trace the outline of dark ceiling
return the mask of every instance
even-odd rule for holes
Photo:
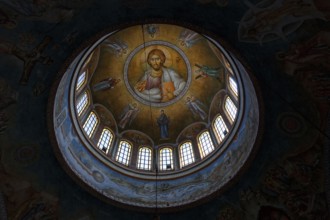
[[[329,111],[330,93],[330,2],[322,0],[267,0],[259,1],[223,0],[184,0],[180,1],[124,0],[71,0],[0,0],[0,69],[0,219],[151,219],[153,215],[130,211],[103,202],[80,187],[67,175],[55,158],[48,134],[47,121],[47,106],[52,84],[56,81],[71,56],[101,33],[130,23],[157,22],[179,23],[199,29],[224,40],[247,65],[258,83],[264,107],[264,134],[254,161],[247,167],[241,178],[212,200],[193,208],[178,212],[161,215],[161,219],[274,219],[282,215],[283,219],[329,219],[330,189],[330,156],[329,147],[330,125]]]

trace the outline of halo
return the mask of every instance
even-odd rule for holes
[[[165,46],[159,45],[152,45],[145,48],[145,49],[143,48],[141,49],[145,51],[141,53],[138,65],[141,66],[144,70],[146,66],[148,66],[147,62],[147,58],[150,51],[154,49],[160,49],[165,55],[166,59],[164,65],[164,66],[169,67],[171,67],[173,62],[171,54]]]

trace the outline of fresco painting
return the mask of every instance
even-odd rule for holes
[[[124,109],[121,114],[119,124],[118,124],[120,128],[124,129],[128,123],[128,127],[130,125],[137,115],[139,111],[139,109],[137,103],[131,103],[133,104],[128,104]]]
[[[107,161],[104,155],[99,155],[94,152],[98,150],[92,148],[88,149],[82,147],[76,130],[71,123],[72,117],[67,117],[60,128],[57,129],[57,141],[62,146],[60,150],[70,169],[77,175],[82,176],[82,181],[89,186],[108,198],[120,202],[124,201],[132,205],[137,205],[144,207],[154,207],[150,201],[151,195],[155,192],[149,187],[142,187],[148,180],[139,181],[129,176],[123,179],[121,173],[116,170],[112,170],[106,165],[115,166],[115,164],[110,164],[111,161]],[[256,134],[250,132],[248,138],[243,134],[241,139],[236,141],[237,142],[232,151],[224,148],[225,153],[210,166],[202,174],[198,173],[194,173],[188,176],[189,181],[165,179],[159,181],[159,193],[157,206],[162,207],[166,207],[180,205],[184,205],[192,201],[202,198],[207,194],[214,192],[229,182],[246,161],[248,156],[251,151]],[[151,138],[142,131],[137,131],[133,129],[128,129],[120,133],[121,140],[131,141],[138,147],[145,144],[152,147],[162,147],[163,145],[155,146],[154,142],[158,141]],[[169,127],[171,123],[170,117],[164,109],[160,109],[160,114],[156,119],[159,126],[160,139],[167,141],[170,133]],[[258,121],[258,111],[249,111],[250,117],[246,122],[248,129],[240,128],[240,133],[242,133],[255,130],[258,124],[250,121]],[[203,132],[209,123],[204,122],[202,123],[196,123],[182,135],[194,135],[190,139],[196,138],[198,129]],[[105,118],[108,110],[100,112],[105,109],[102,104],[97,104],[93,107],[96,112],[103,114]],[[137,107],[134,106],[123,113],[129,117],[133,114]],[[254,97],[250,97],[246,104],[248,110]],[[55,105],[61,101],[56,99]],[[136,153],[133,147],[132,154]],[[66,89],[66,95],[70,91]],[[65,107],[67,112],[69,107]],[[128,113],[131,109],[133,113]],[[165,142],[165,146],[170,144]],[[101,158],[101,161],[97,160]]]
[[[149,137],[142,133],[137,131],[131,130],[130,130],[123,132],[122,135],[123,138],[128,140],[132,142],[132,143],[136,143],[139,146],[152,146],[153,144],[153,142]]]
[[[107,39],[109,40],[105,40],[104,43],[109,51],[114,54],[117,56],[115,57],[122,57],[122,56],[127,54],[128,52],[128,45],[124,42],[118,39],[112,40],[114,41]]]
[[[285,219],[323,219],[328,217],[327,203],[325,193],[325,189],[321,186],[323,185],[322,168],[322,148],[316,144],[312,147],[295,155],[284,156],[282,160],[268,168],[264,176],[257,186],[241,189],[240,194],[240,204],[239,208],[230,206],[219,210],[218,219],[269,219],[270,215],[274,220],[276,216]]]
[[[190,126],[184,129],[180,134],[177,139],[178,144],[179,143],[182,142],[187,139],[188,139],[192,140],[197,139],[198,134],[202,133],[200,132],[206,129],[207,125],[204,123],[196,122],[198,123],[193,124]]]
[[[150,71],[145,72],[142,77],[139,81],[134,87],[135,93],[143,99],[150,102],[166,102],[171,100],[180,94],[184,88],[186,84],[185,80],[174,70],[168,68],[164,66],[166,61],[166,56],[164,52],[165,48],[163,49],[153,49],[147,53],[147,62],[151,68]],[[158,88],[162,88],[161,90]]]
[[[55,219],[58,214],[58,199],[57,197],[46,192],[39,191],[34,188],[33,184],[19,177],[9,173],[4,166],[4,164],[0,163],[0,175],[1,179],[0,188],[4,196],[6,212],[8,219],[23,219],[24,217],[32,219],[34,218]]]
[[[148,24],[144,26],[145,28],[145,32],[150,35],[151,39],[152,38],[156,37],[159,32],[159,26],[155,24]]]
[[[275,142],[280,139],[291,146],[274,146],[281,148],[281,156],[266,166],[254,166],[262,160],[258,156],[242,180],[202,207],[185,210],[180,213],[164,215],[164,219],[189,219],[193,216],[203,215],[203,219],[239,220],[270,219],[304,219],[309,220],[329,218],[329,201],[326,196],[329,190],[325,182],[329,175],[324,164],[327,157],[324,153],[329,137],[324,135],[329,111],[329,44],[330,40],[329,29],[330,9],[329,2],[321,0],[286,1],[282,0],[245,1],[197,0],[185,5],[185,14],[180,8],[180,3],[176,1],[161,2],[126,0],[120,3],[113,1],[36,1],[4,1],[0,2],[0,44],[1,66],[0,77],[0,196],[0,214],[5,213],[8,219],[104,219],[105,215],[114,216],[118,219],[131,219],[130,213],[102,202],[82,191],[58,166],[49,143],[49,136],[35,124],[45,124],[45,111],[47,104],[45,97],[50,95],[47,81],[55,80],[65,57],[69,57],[73,50],[64,50],[68,45],[73,46],[100,30],[126,22],[155,16],[172,19],[180,14],[184,20],[202,26],[232,43],[251,66],[251,71],[262,84],[261,92],[266,110],[273,110],[266,113],[265,135],[260,144],[260,154],[270,160]],[[176,113],[171,106],[157,107],[152,113],[155,119],[159,116],[161,108],[170,117],[169,132],[173,142],[188,138],[195,139],[199,132],[208,126],[207,118],[213,118],[222,104],[220,92],[224,76],[231,74],[236,66],[229,62],[211,45],[204,52],[200,46],[206,44],[200,34],[180,29],[174,30],[173,38],[165,38],[161,25],[143,25],[145,41],[165,41],[177,46],[189,58],[190,77],[183,56],[179,53],[161,45],[148,46],[149,50],[156,48],[166,48],[170,55],[165,66],[173,68],[185,82],[191,81],[190,87],[192,92],[184,93],[176,103],[182,111]],[[125,40],[122,35],[115,39],[107,39],[96,54],[90,56],[91,64],[85,68],[96,77],[90,86],[107,80],[108,88],[96,91],[101,95],[94,100],[104,100],[103,105],[112,110],[113,116],[104,115],[112,129],[119,125],[121,114],[126,106],[137,101],[130,93],[121,94],[115,99],[106,99],[110,94],[125,86],[125,78],[116,71],[123,68],[128,57],[139,45],[133,39]],[[127,184],[122,176],[112,179],[82,153],[77,159],[96,184],[111,184],[119,186]],[[205,182],[205,187],[212,183],[212,178],[229,176],[232,166],[240,166],[235,162],[242,159],[242,150],[225,152],[222,166],[214,167],[213,177]],[[62,96],[55,113],[58,119],[57,130],[63,132],[67,145],[76,139],[70,136],[72,128],[66,128],[68,110],[61,105],[69,96]],[[279,106],[283,99],[269,95],[270,84],[286,93],[285,99],[290,100],[293,93],[304,95],[305,102],[297,102],[291,112]],[[134,73],[129,84],[133,89],[148,68],[147,59],[136,56],[130,64]],[[191,197],[189,192],[194,191],[194,180],[203,180],[203,175],[187,180],[191,185],[182,185],[180,194],[171,194],[171,202],[175,203],[177,197]],[[125,127],[130,129],[148,127],[138,119],[148,112],[149,105],[138,103],[139,114]],[[135,194],[146,197],[155,195],[155,185],[146,184],[142,186],[127,185]],[[310,112],[311,118],[318,117],[321,123],[311,122],[305,114],[301,114],[297,109],[305,109],[307,103],[312,103],[318,113]],[[151,132],[146,135],[124,132],[122,136],[150,143]],[[107,66],[105,71],[95,68],[97,63],[105,64],[102,54],[116,61],[111,66]],[[104,187],[103,193],[110,196],[124,194],[115,187]],[[159,186],[161,199],[173,188],[164,182]],[[58,42],[63,57],[56,56],[51,50],[54,42]],[[201,102],[195,110],[187,106],[187,102],[192,102],[192,97]],[[37,143],[29,145],[14,145],[24,138]],[[23,74],[13,77],[11,63]],[[311,127],[320,136],[315,140],[309,136]],[[194,123],[191,127],[183,126],[177,129],[173,127],[174,123],[183,124]],[[140,214],[136,219],[150,219],[150,214]],[[133,35],[129,32],[125,34],[141,41],[142,35]],[[206,60],[210,52],[219,58],[215,60]],[[33,118],[33,123],[27,124],[26,114]],[[15,169],[7,164],[8,160],[18,165]],[[253,124],[245,124],[245,130],[253,129]],[[9,158],[7,149],[16,146]],[[43,75],[38,75],[41,69],[50,69]],[[292,102],[285,102],[285,107],[292,108]],[[35,105],[35,108],[27,109],[25,104]],[[213,100],[206,99],[212,94],[217,94]],[[199,57],[189,57],[198,50]],[[111,79],[119,80],[117,84],[112,84]],[[139,203],[138,199],[132,198],[132,203]],[[227,25],[221,24],[225,17]],[[240,132],[235,140],[242,138]],[[153,128],[158,128],[156,119]],[[276,70],[270,63],[278,65]],[[102,8],[102,4],[112,6]],[[161,133],[156,133],[158,141]],[[35,165],[40,170],[35,173]],[[254,53],[250,58],[245,55]],[[141,56],[145,52],[140,48]],[[159,206],[168,206],[165,202]],[[29,176],[34,172],[35,178]],[[91,25],[94,21],[98,26]],[[90,19],[90,23],[83,20]]]
[[[37,46],[30,50],[28,50],[22,49],[9,42],[2,42],[1,45],[1,52],[6,54],[13,55],[22,61],[23,61],[23,72],[20,78],[19,82],[23,85],[27,84],[28,81],[30,77],[32,70],[37,63],[40,63],[45,65],[49,65],[53,63],[53,60],[49,57],[41,54],[43,53],[43,52],[51,41],[51,37],[47,36],[45,36],[45,37]]]
[[[225,62],[221,52],[201,35],[194,31],[173,25],[159,24],[147,24],[134,26],[120,31],[104,40],[100,47],[99,67],[92,74],[91,84],[94,90],[93,101],[102,105],[110,110],[117,120],[118,125],[120,129],[142,130],[150,137],[155,140],[173,142],[184,127],[195,121],[206,120],[208,116],[209,97],[222,88],[229,64]],[[167,132],[154,132],[154,128],[160,127],[157,119],[162,108],[171,121],[167,126]],[[146,114],[156,119],[151,127],[143,118]],[[119,99],[114,99],[110,93],[116,91],[122,91]],[[179,105],[183,111],[174,111]],[[117,71],[123,68],[123,76]],[[186,114],[193,117],[186,118]],[[213,80],[218,78],[218,82]]]
[[[2,17],[3,22],[0,23],[4,26],[3,27],[11,29],[16,27],[18,22],[23,20],[40,21],[51,23],[55,23],[66,22],[72,19],[76,10],[80,8],[88,6],[93,0],[75,1],[66,2],[59,0],[53,1],[47,0],[43,1],[39,1],[9,0],[3,0],[0,5]]]
[[[285,52],[279,52],[277,55],[278,60],[282,65],[283,71],[287,74],[291,76],[296,80],[300,82],[309,92],[316,99],[321,102],[327,103],[329,100],[329,90],[330,86],[329,75],[328,73],[330,69],[329,62],[330,58],[328,53],[330,44],[330,32],[326,31],[320,31],[310,38],[296,44],[294,44]]]
[[[157,118],[157,122],[160,132],[160,139],[165,140],[163,139],[168,139],[169,137],[169,131],[168,127],[170,122],[170,119],[166,114],[164,110],[161,110],[159,117]]]
[[[199,100],[194,97],[195,96],[189,97],[189,95],[186,99],[186,104],[189,109],[192,113],[194,117],[198,117],[203,120],[205,120],[207,118],[207,114],[205,110],[203,109],[207,109],[205,105]]]
[[[262,43],[279,39],[286,39],[288,35],[296,31],[306,20],[313,19],[318,19],[327,20],[325,14],[316,8],[313,0],[302,0],[304,1],[296,0],[291,1],[277,0],[276,1],[270,0],[264,0],[255,5],[247,0],[243,2],[250,8],[243,17],[240,23],[238,31],[240,41],[263,44]]]
[[[97,83],[93,85],[93,90],[94,92],[110,89],[114,89],[116,85],[117,84],[121,81],[120,79],[110,78],[112,77],[105,79],[104,79]]]
[[[105,106],[95,106],[95,110],[98,114],[100,118],[103,122],[106,127],[109,128],[114,131],[117,131],[117,127],[115,118],[114,117],[108,110],[103,107]]]
[[[10,118],[8,113],[7,110],[9,106],[14,104],[17,102],[18,98],[18,92],[17,92],[11,88],[11,87],[8,83],[4,78],[0,78],[0,135],[2,135],[6,130],[8,126],[9,120]]]

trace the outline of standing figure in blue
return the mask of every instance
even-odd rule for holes
[[[168,116],[164,113],[164,110],[161,110],[161,114],[160,115],[157,119],[157,123],[160,129],[160,139],[168,139],[169,137],[168,129],[169,121],[170,121]]]

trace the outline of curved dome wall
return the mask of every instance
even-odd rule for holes
[[[83,50],[71,64],[62,77],[57,87],[56,96],[52,104],[54,136],[56,140],[55,149],[59,160],[71,176],[95,195],[107,201],[136,208],[141,207],[153,209],[169,210],[198,202],[210,197],[224,188],[240,171],[247,163],[254,150],[260,124],[259,106],[254,86],[246,70],[238,59],[231,52],[226,50],[216,41],[203,35],[212,46],[221,50],[235,74],[238,87],[238,112],[223,142],[218,143],[214,135],[214,129],[212,125],[216,116],[221,113],[212,108],[216,99],[220,97],[225,98],[228,93],[228,85],[219,83],[219,87],[208,102],[207,118],[195,117],[191,124],[183,127],[172,139],[160,141],[143,130],[135,130],[134,128],[122,129],[114,112],[106,103],[94,102],[103,98],[95,95],[94,85],[96,81],[92,78],[86,79],[87,96],[90,104],[83,111],[94,112],[101,119],[100,124],[109,128],[113,135],[113,149],[103,151],[96,147],[98,140],[93,135],[89,136],[84,129],[84,123],[88,120],[89,114],[81,113],[78,109],[77,97],[82,95],[77,88],[80,74],[87,70],[93,74],[97,72],[102,58],[100,43],[109,40],[109,34],[98,40],[96,44]],[[182,168],[179,157],[174,159],[177,163],[177,167],[168,171],[159,170],[158,150],[165,146],[173,146],[173,152],[177,152],[178,144],[183,144],[187,139],[185,133],[192,124],[200,127],[199,132],[210,131],[212,140],[216,146],[212,153],[202,158],[197,158],[196,162]],[[139,170],[133,167],[119,163],[116,159],[116,151],[121,140],[126,140],[130,142],[128,133],[132,131],[144,138],[154,152],[153,161],[153,167],[148,171]],[[141,96],[135,97],[140,106],[145,105],[159,110],[164,109],[169,113],[166,109],[180,102],[187,104],[187,96],[192,96],[188,88],[201,83],[202,78],[196,76],[195,65],[190,63],[188,67],[189,57],[183,66],[193,76],[183,76],[187,82],[182,94],[177,95],[173,100],[159,101],[142,100]],[[127,63],[137,52],[139,47],[125,52],[128,61],[123,63],[125,72],[128,67]],[[124,74],[118,73],[117,77],[122,79],[122,86],[129,86]],[[165,40],[157,41],[153,39],[150,41],[160,43],[164,48]],[[178,51],[186,51],[179,46],[173,47]],[[128,95],[134,96],[133,91],[128,90]],[[188,50],[188,45],[180,44]],[[146,46],[155,46],[152,42]],[[225,73],[224,80],[229,79]],[[184,52],[178,54],[184,56]],[[114,94],[115,90],[110,88]]]

